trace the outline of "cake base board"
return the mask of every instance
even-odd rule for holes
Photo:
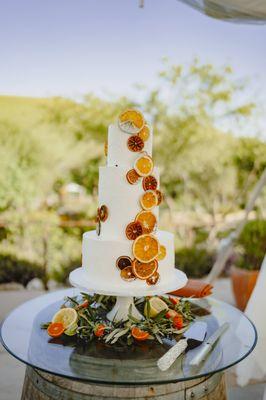
[[[151,286],[147,286],[144,281],[142,287],[138,287],[139,282],[137,280],[132,282],[126,282],[121,280],[121,283],[117,284],[112,284],[104,280],[104,276],[101,281],[92,280],[84,268],[80,267],[71,272],[69,276],[69,280],[72,286],[79,288],[82,291],[87,291],[105,295],[128,297],[138,297],[154,295],[162,295],[179,289],[185,286],[188,280],[185,273],[176,269],[164,279],[164,283],[158,282],[158,285]]]

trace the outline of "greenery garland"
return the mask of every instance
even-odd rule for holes
[[[116,299],[114,296],[94,295],[89,295],[85,293],[81,293],[81,297],[67,297],[64,302],[61,308],[73,308],[77,313],[77,321],[64,331],[64,335],[75,336],[79,339],[88,342],[96,338],[107,344],[123,343],[131,346],[135,341],[142,340],[155,340],[163,344],[163,339],[176,337],[177,341],[188,327],[189,323],[194,319],[190,302],[186,300],[168,296],[159,296],[166,304],[169,310],[163,310],[155,315],[151,315],[150,297],[134,298],[135,307],[140,311],[144,318],[140,320],[132,316],[131,309],[129,309],[128,320],[116,322],[107,320],[106,314],[114,307]],[[53,323],[49,322],[42,325],[41,327],[48,330]],[[179,324],[174,323],[176,317],[178,318]],[[136,333],[144,335],[136,338]]]

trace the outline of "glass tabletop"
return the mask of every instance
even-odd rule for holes
[[[9,353],[24,363],[46,372],[68,378],[97,383],[126,384],[154,384],[175,382],[193,379],[212,374],[226,369],[239,362],[250,354],[256,345],[257,337],[256,329],[252,323],[242,312],[227,304],[212,298],[191,300],[196,311],[198,320],[204,320],[207,324],[207,339],[223,322],[229,322],[230,327],[221,337],[206,360],[198,367],[190,367],[188,363],[199,350],[200,346],[190,351],[178,358],[171,368],[164,372],[160,371],[157,366],[157,361],[174,343],[166,341],[163,345],[151,341],[129,346],[107,345],[97,341],[89,343],[77,343],[76,339],[70,337],[53,339],[48,336],[46,330],[40,329],[40,324],[51,320],[51,318],[63,302],[64,296],[74,296],[79,294],[79,290],[71,288],[44,295],[23,304],[10,313],[1,326],[1,340],[3,345]]]

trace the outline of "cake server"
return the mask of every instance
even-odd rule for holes
[[[230,324],[226,322],[219,327],[204,343],[202,347],[196,355],[190,362],[189,365],[194,366],[198,366],[202,361],[206,359],[206,357],[208,354],[212,349],[217,341],[224,332],[228,329],[229,325]]]
[[[191,349],[201,345],[205,338],[207,329],[207,325],[204,321],[200,321],[192,324],[188,330],[184,332],[183,337],[172,347],[157,361],[157,365],[160,370],[165,371],[169,368],[180,355],[185,352],[186,348]]]

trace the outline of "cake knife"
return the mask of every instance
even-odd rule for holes
[[[208,354],[213,348],[215,344],[222,334],[227,330],[229,326],[229,325],[228,321],[219,327],[204,343],[199,351],[195,356],[190,362],[189,365],[192,366],[198,366],[202,361],[206,359],[206,357]]]
[[[183,337],[160,358],[157,362],[158,368],[162,371],[166,371],[175,361],[182,353],[184,353],[187,348],[190,349],[194,348],[197,346],[201,345],[205,338],[207,329],[207,324],[202,321],[197,321],[199,322],[194,322],[188,330],[184,332]]]

